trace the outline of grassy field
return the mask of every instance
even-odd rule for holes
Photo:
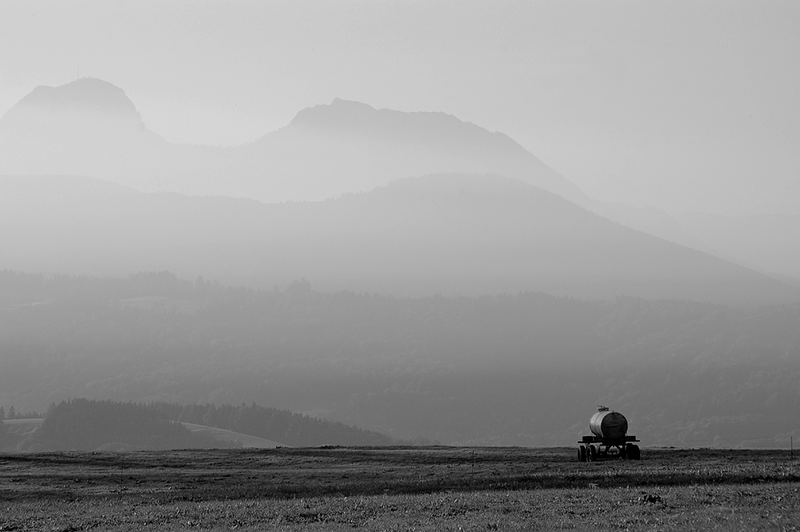
[[[0,455],[0,530],[89,530],[164,529],[168,530],[291,529],[348,529],[356,527],[384,530],[487,530],[575,528],[580,529],[800,529],[800,462],[789,461],[787,453],[774,451],[644,450],[642,461],[576,462],[571,449],[473,448],[422,448],[357,448],[97,453],[60,453]]]

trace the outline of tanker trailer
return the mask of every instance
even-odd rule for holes
[[[634,436],[627,435],[628,425],[627,419],[619,412],[611,411],[608,407],[600,406],[595,414],[590,418],[589,425],[592,435],[585,436],[579,441],[578,456],[579,461],[592,461],[611,458],[616,458],[636,460],[640,459],[640,448],[634,443],[640,441]]]

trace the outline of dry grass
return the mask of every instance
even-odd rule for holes
[[[800,518],[800,468],[776,451],[646,451],[641,462],[576,463],[568,449],[539,449],[381,448],[377,449],[286,449],[250,451],[185,451],[162,453],[37,454],[0,456],[0,530],[169,529],[340,529],[356,527],[385,530],[480,530],[584,528],[614,529],[761,528],[797,529]]]

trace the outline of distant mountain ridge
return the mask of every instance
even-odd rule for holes
[[[38,87],[0,119],[0,174],[66,174],[92,176],[143,189],[254,198],[261,201],[316,200],[372,189],[397,178],[442,172],[489,172],[518,178],[574,200],[583,197],[581,191],[505,135],[486,130],[443,113],[378,110],[366,104],[338,99],[327,105],[320,105],[301,110],[288,125],[248,144],[229,149],[168,143],[145,127],[132,101],[117,87],[104,81],[84,78],[56,87]]]
[[[119,87],[98,79],[84,78],[56,87],[38,87],[0,118],[0,174],[81,175],[107,180],[140,190],[245,198],[266,202],[323,200],[373,189],[402,178],[441,173],[490,174],[515,178],[555,194],[620,224],[787,279],[800,279],[799,260],[800,236],[791,217],[769,220],[727,219],[670,213],[612,203],[596,202],[505,134],[490,131],[442,112],[399,112],[337,98],[330,103],[304,108],[285,126],[244,145],[222,148],[170,143],[147,128],[133,101]]]
[[[49,109],[54,112],[64,111],[70,109],[110,113],[141,123],[141,118],[134,104],[122,89],[108,82],[94,78],[82,78],[58,87],[46,86],[39,86],[21,100],[17,106],[10,113],[22,111],[26,109],[40,108]]]
[[[505,134],[498,132],[490,132],[474,124],[463,121],[452,115],[441,112],[405,112],[386,109],[377,109],[364,103],[336,98],[329,104],[317,105],[299,111],[287,127],[315,129],[321,130],[328,129],[338,134],[345,133],[409,142],[437,142],[456,150],[463,150],[465,145],[472,146],[482,143],[488,145],[491,149],[524,152],[524,148]],[[271,133],[260,138],[262,142],[270,138]],[[442,136],[447,133],[454,134],[453,136]]]
[[[39,86],[26,96],[0,119],[0,141],[17,149],[39,149],[44,154],[55,154],[60,151],[92,148],[83,144],[101,143],[102,147],[118,150],[123,148],[122,144],[164,142],[158,136],[146,129],[141,116],[133,103],[121,89],[109,83],[97,79],[84,78],[59,87]]]
[[[798,300],[798,290],[756,272],[615,224],[559,197],[518,180],[488,175],[445,174],[400,180],[372,191],[321,202],[266,204],[244,200],[190,197],[173,194],[146,194],[99,181],[75,178],[21,176],[0,178],[0,238],[4,243],[4,266],[15,270],[47,272],[56,264],[63,273],[129,274],[133,271],[171,271],[244,285],[270,287],[305,278],[321,289],[350,290],[409,296],[434,294],[471,295],[535,291],[586,298],[630,296],[756,304]]]

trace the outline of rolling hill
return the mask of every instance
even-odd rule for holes
[[[743,303],[796,301],[797,290],[758,273],[621,226],[524,182],[490,175],[448,174],[401,180],[372,191],[321,202],[266,204],[242,200],[144,193],[100,181],[82,178],[21,176],[0,178],[0,237],[4,243],[3,267],[22,271],[47,272],[57,268],[60,273],[128,275],[132,272],[170,270],[185,276],[197,276],[262,287],[285,285],[302,278],[323,289],[342,289],[409,296],[438,293],[470,295],[535,291],[583,297],[633,296]]]
[[[0,450],[103,450],[114,451],[189,448],[251,448],[302,447],[328,445],[383,445],[397,443],[383,434],[287,411],[263,407],[253,404],[235,406],[231,405],[151,403],[147,404],[104,400],[71,399],[51,404],[45,418],[33,418],[0,420]],[[279,438],[287,442],[279,442],[271,438]]]
[[[210,426],[182,422],[181,425],[191,433],[200,435],[204,441],[217,441],[220,447],[248,448],[269,449],[267,448],[285,447],[286,445],[259,437]],[[22,419],[3,420],[3,422],[8,433],[12,435],[15,441],[15,446],[22,442],[22,448],[26,445],[25,441],[31,441],[42,424],[44,418],[28,418]]]

